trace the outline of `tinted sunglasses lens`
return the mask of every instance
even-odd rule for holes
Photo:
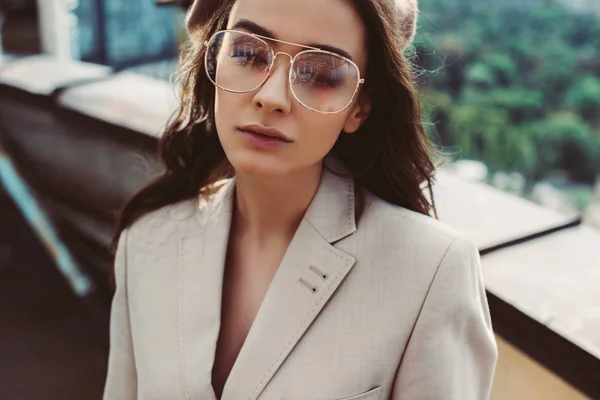
[[[309,51],[300,54],[293,65],[292,78],[292,89],[297,99],[306,106],[320,112],[331,113],[340,111],[347,107],[354,97],[359,79],[359,72],[357,66],[346,59],[336,55],[315,51]]]
[[[272,62],[272,54],[267,44],[249,34],[225,31],[217,33],[208,43],[206,51],[206,72],[210,80],[215,84],[227,90],[236,91],[248,91],[258,88],[265,80]]]

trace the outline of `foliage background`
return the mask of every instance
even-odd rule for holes
[[[492,174],[499,171],[521,173],[529,187],[536,182],[558,176],[570,182],[591,185],[600,171],[600,3],[596,0],[575,2],[571,0],[424,0],[420,2],[421,11],[418,34],[415,40],[415,62],[423,71],[421,78],[425,118],[429,123],[430,133],[441,147],[455,158],[482,160]]]

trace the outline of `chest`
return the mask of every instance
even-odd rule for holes
[[[223,283],[221,311],[221,322],[212,374],[212,383],[215,393],[220,397],[224,386],[256,316],[283,255],[283,251],[274,250],[260,254],[232,246],[228,253],[225,269]]]
[[[420,283],[415,277],[394,274],[416,268],[398,268],[404,261],[395,256],[390,268],[374,273],[375,265],[365,263],[374,256],[360,252],[363,247],[345,241],[344,250],[358,259],[351,272],[345,276],[351,264],[341,251],[323,245],[320,239],[304,234],[305,239],[291,244],[283,262],[274,256],[249,252],[233,254],[222,244],[200,242],[201,237],[192,236],[158,252],[154,247],[129,258],[129,304],[137,374],[141,397],[149,399],[184,398],[186,388],[190,397],[206,399],[248,399],[262,381],[265,386],[259,397],[263,399],[339,399],[360,393],[381,382],[383,376],[394,369],[422,300],[415,292],[429,287],[429,281]],[[300,278],[320,288],[316,293],[300,282]],[[328,274],[327,280],[317,274],[311,265]]]

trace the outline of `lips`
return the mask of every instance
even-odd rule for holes
[[[263,136],[268,138],[280,140],[287,143],[291,143],[293,141],[277,129],[264,127],[260,125],[252,124],[254,125],[249,125],[243,126],[239,128],[240,130],[253,133],[257,135]]]

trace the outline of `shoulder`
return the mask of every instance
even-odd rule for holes
[[[161,207],[144,215],[134,222],[127,230],[127,247],[133,252],[137,253],[142,252],[147,253],[151,253],[160,248],[172,243],[178,242],[178,238],[191,232],[198,229],[198,221],[197,217],[200,211],[199,199],[194,198],[179,201],[179,202]]]
[[[186,231],[194,231],[198,229],[198,224],[202,224],[203,220],[213,212],[216,205],[218,206],[231,179],[226,179],[217,182],[211,186],[209,193],[204,196],[199,195],[189,199],[185,199],[149,212],[137,220],[129,229],[129,230],[138,234],[153,234],[159,231],[164,232],[173,230]]]
[[[130,237],[129,241],[144,242],[155,244],[165,243],[175,235],[182,236],[196,233],[200,230],[206,221],[217,209],[222,204],[226,197],[231,179],[225,179],[215,183],[207,190],[205,195],[200,195],[162,207],[144,215],[128,228]]]
[[[148,213],[141,217],[130,227],[130,231],[136,231],[136,232],[159,229],[166,226],[176,225],[180,225],[196,215],[199,210],[200,204],[198,198],[193,198],[180,201],[176,203],[164,206]]]
[[[444,260],[454,259],[467,261],[478,255],[477,246],[471,238],[441,221],[429,216],[387,202],[366,191],[364,210],[357,225],[357,232],[360,239],[379,260],[385,260],[390,263],[396,263],[400,260],[412,264],[418,264],[421,272],[428,270],[433,273]]]
[[[426,243],[438,241],[449,243],[460,238],[465,238],[464,234],[458,231],[447,224],[428,215],[425,215],[388,202],[366,191],[365,198],[365,207],[361,217],[361,224],[384,231],[388,234],[394,236],[409,236],[414,240]]]

